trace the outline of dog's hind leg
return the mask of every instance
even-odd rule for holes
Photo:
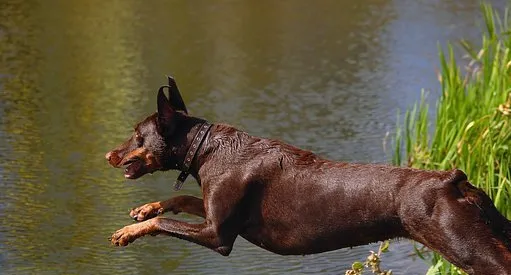
[[[166,212],[173,212],[175,215],[182,212],[205,218],[205,213],[203,200],[199,198],[186,195],[182,195],[184,196],[179,196],[163,201],[148,203],[138,207],[131,210],[129,215],[136,221],[143,221],[157,216]]]
[[[421,200],[414,201],[416,213],[409,212],[404,215],[413,219],[405,218],[403,221],[411,237],[443,255],[449,261],[462,269],[469,274],[479,274],[492,275],[511,274],[511,252],[502,225],[505,219],[503,220],[495,214],[496,210],[491,202],[490,198],[485,194],[465,181],[447,183],[444,188],[431,191],[428,195],[424,195]],[[430,209],[422,213],[421,209]]]

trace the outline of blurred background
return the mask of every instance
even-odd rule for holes
[[[306,256],[279,256],[258,248],[239,238],[231,255],[227,258],[195,244],[168,237],[146,237],[125,248],[112,247],[107,239],[114,231],[132,222],[128,215],[129,209],[148,202],[165,199],[178,194],[172,188],[177,172],[158,173],[135,181],[124,180],[121,170],[110,168],[103,156],[130,135],[133,125],[156,109],[156,89],[166,82],[166,74],[175,76],[191,114],[216,122],[225,122],[256,135],[280,139],[332,159],[361,162],[387,162],[391,155],[391,143],[385,134],[394,132],[398,115],[420,98],[421,89],[428,89],[430,103],[437,98],[439,87],[435,71],[438,67],[437,46],[462,39],[475,40],[482,24],[479,2],[475,0],[416,0],[226,1],[89,1],[0,0],[0,274],[344,274],[354,260],[363,261],[370,250],[377,250],[377,244]],[[394,270],[394,274],[425,274],[427,264],[413,256],[413,246],[408,240],[393,241],[389,253],[384,254],[382,267]],[[201,196],[197,184],[190,178],[179,193]],[[503,7],[506,1],[490,1],[496,7]],[[196,221],[183,214],[180,219]]]

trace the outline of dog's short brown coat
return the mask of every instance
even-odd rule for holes
[[[383,165],[334,162],[277,140],[255,137],[227,125],[214,124],[192,163],[191,173],[201,186],[203,197],[178,196],[165,201],[149,203],[132,210],[130,214],[138,223],[124,227],[113,234],[111,243],[123,246],[144,235],[165,234],[193,242],[228,256],[238,234],[257,246],[279,254],[306,254],[317,253],[399,237],[413,239],[440,253],[450,261],[470,274],[511,274],[511,223],[497,211],[489,197],[469,183],[465,174],[459,170],[445,171],[429,171]],[[176,88],[170,95],[170,102],[161,89],[157,98],[158,111],[138,124],[132,137],[118,148],[105,155],[113,167],[125,167],[125,178],[135,178],[159,170],[180,169],[185,155],[198,128],[205,120],[188,115],[179,93]],[[165,212],[184,212],[203,217],[204,223],[194,224],[157,216]]]

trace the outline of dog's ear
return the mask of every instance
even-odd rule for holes
[[[182,111],[187,114],[188,114],[187,109],[185,105],[181,95],[178,88],[177,84],[172,76],[168,76],[169,86],[169,100],[172,107],[176,110]]]
[[[161,86],[158,92],[157,101],[158,122],[157,120],[158,131],[162,134],[166,135],[171,133],[175,127],[175,118],[176,114],[169,101],[165,95],[164,90],[167,86]]]

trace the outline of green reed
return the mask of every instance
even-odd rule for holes
[[[499,14],[488,4],[481,4],[485,27],[482,37],[481,48],[477,50],[466,41],[460,43],[461,49],[469,58],[465,67],[460,69],[462,63],[455,60],[453,47],[449,45],[445,51],[439,47],[440,71],[438,75],[442,93],[437,102],[435,123],[430,123],[429,108],[424,95],[418,103],[405,113],[404,124],[399,127],[394,138],[393,162],[397,165],[406,165],[417,168],[445,170],[459,168],[467,174],[471,183],[481,188],[490,196],[501,213],[511,218],[511,73],[511,28],[508,8],[503,14]],[[422,253],[423,248],[417,245],[417,254],[424,259],[431,259],[432,265],[427,274],[464,274],[437,254],[430,255]]]

